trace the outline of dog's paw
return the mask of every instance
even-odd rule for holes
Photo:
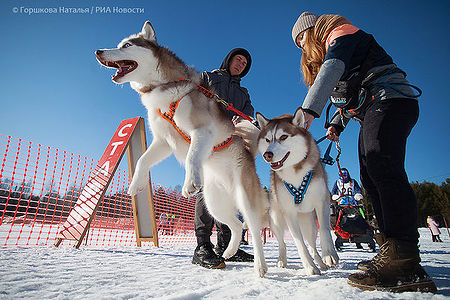
[[[128,193],[129,195],[134,196],[141,192],[145,189],[147,185],[147,182],[144,178],[144,180],[137,178],[133,177],[133,179],[129,186]]]
[[[255,271],[257,275],[261,278],[263,278],[267,272],[268,270],[267,264],[263,263],[260,265],[255,264]]]
[[[323,261],[318,261],[319,268],[321,271],[325,271],[329,269],[329,266],[322,262]]]
[[[315,266],[306,266],[304,270],[304,274],[309,276],[312,275],[320,275],[321,273],[319,269]]]
[[[222,257],[225,259],[231,258],[232,256],[236,254],[237,250],[235,251],[234,252],[231,248],[230,250],[228,246],[227,249],[225,249],[224,253],[223,251]]]
[[[322,259],[326,266],[327,265],[328,267],[332,267],[337,265],[339,260],[338,256],[334,257],[331,255],[327,255],[329,256],[324,256],[323,259]]]
[[[182,195],[187,198],[188,197],[192,196],[197,193],[201,189],[201,185],[187,185],[189,186],[184,185],[182,189]]]
[[[186,180],[182,189],[182,193],[184,197],[188,197],[193,195],[199,191],[201,190],[202,185],[200,180],[195,181],[193,180]]]
[[[277,263],[277,267],[281,268],[285,268],[287,265],[287,260],[285,259],[279,259]]]

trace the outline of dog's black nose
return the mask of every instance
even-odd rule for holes
[[[273,153],[269,151],[265,152],[263,155],[264,159],[268,162],[272,161],[273,157]]]
[[[96,55],[100,55],[104,52],[102,50],[98,50],[96,51],[95,52]]]

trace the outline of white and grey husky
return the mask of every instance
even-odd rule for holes
[[[98,60],[104,66],[117,69],[116,74],[112,76],[113,81],[119,84],[130,82],[131,87],[140,94],[142,103],[148,109],[148,120],[153,136],[152,143],[138,161],[134,175],[128,191],[133,196],[144,189],[149,179],[149,169],[173,153],[178,160],[185,164],[185,180],[182,192],[184,196],[191,196],[202,188],[206,206],[213,217],[219,221],[228,225],[232,233],[231,241],[223,254],[224,259],[234,255],[238,249],[243,225],[236,217],[238,209],[241,212],[253,238],[255,271],[262,278],[267,271],[260,234],[261,220],[268,207],[268,198],[258,178],[253,157],[244,146],[243,138],[233,135],[235,129],[232,122],[227,118],[219,103],[211,99],[212,95],[200,87],[200,74],[186,66],[176,55],[166,48],[158,45],[152,25],[147,21],[140,32],[121,41],[117,48],[97,50],[95,53]]]
[[[261,131],[258,138],[258,148],[264,159],[271,167],[271,191],[272,198],[270,202],[271,228],[278,240],[279,246],[279,254],[278,267],[286,267],[286,247],[283,237],[286,225],[290,231],[307,274],[311,275],[320,273],[305,245],[302,232],[309,245],[320,268],[325,269],[329,266],[337,265],[338,256],[334,247],[330,231],[330,195],[327,185],[327,177],[320,158],[319,150],[315,141],[312,137],[304,128],[304,117],[303,110],[299,107],[294,116],[286,115],[269,120],[257,112],[257,119],[261,127]],[[317,227],[314,214],[317,218],[320,234],[320,242],[323,261],[316,249]]]

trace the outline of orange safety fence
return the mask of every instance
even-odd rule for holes
[[[0,246],[13,245],[27,246],[36,245],[53,245],[57,235],[75,204],[91,173],[97,164],[97,161],[61,150],[0,134]],[[126,193],[129,183],[128,172],[119,169],[115,174],[102,202],[97,211],[83,245],[98,246],[136,246],[131,199]],[[179,192],[161,186],[153,183],[153,198],[160,245],[196,243],[193,225],[195,197],[184,198]],[[64,245],[72,245],[74,241],[64,241]]]

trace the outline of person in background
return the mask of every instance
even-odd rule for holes
[[[432,235],[432,241],[435,242],[442,242],[441,238],[440,240],[440,235],[439,224],[432,216],[428,216],[427,219],[427,223]]]
[[[309,12],[303,12],[292,27],[292,37],[295,44],[302,52],[301,65],[305,81],[309,88],[302,105],[305,119],[305,128],[309,129],[313,120],[319,118],[328,100],[332,96],[332,104],[338,108],[327,129],[327,138],[335,142],[351,118],[360,123],[359,146],[358,151],[359,157],[361,181],[373,206],[381,233],[376,238],[381,250],[372,260],[360,262],[357,267],[365,272],[351,274],[347,280],[350,285],[366,290],[411,291],[436,291],[435,284],[420,264],[417,223],[417,200],[409,183],[404,166],[407,138],[418,119],[419,111],[417,98],[406,78],[406,74],[395,65],[392,59],[371,35],[351,24],[349,20],[339,15],[326,15],[318,16]]]
[[[244,229],[243,228],[241,238],[240,245],[248,245],[248,243],[245,238],[245,236],[247,232],[247,230],[249,229],[245,228],[246,225],[245,224]],[[237,216],[239,220],[243,223],[244,223],[244,221],[243,217],[241,213],[240,212]]]
[[[333,201],[337,201],[337,204],[344,206],[350,205],[355,206],[359,205],[358,201],[363,200],[362,191],[357,181],[351,178],[349,172],[346,168],[342,168],[338,180],[336,180],[331,193]],[[335,246],[339,251],[343,244],[343,238],[338,234],[336,234]],[[359,249],[363,249],[363,248],[360,242],[356,242],[356,247]]]
[[[162,235],[169,234],[169,224],[168,215],[166,212],[162,212],[160,215],[159,222],[159,230],[160,230]]]
[[[247,89],[240,85],[241,80],[249,71],[251,64],[251,57],[248,51],[242,48],[235,48],[229,52],[223,61],[219,69],[202,73],[202,86],[213,91],[221,98],[230,103],[238,110],[249,116],[254,117],[254,110]],[[211,216],[207,210],[201,195],[197,199],[195,206],[194,227],[197,240],[197,245],[191,262],[206,268],[224,268],[225,264],[222,255],[228,244],[231,238],[231,232],[228,226],[217,221]],[[252,262],[254,257],[241,249],[238,249],[237,253],[226,261]],[[236,124],[241,117],[231,111],[227,110],[225,114]],[[217,244],[215,249],[210,239],[214,225],[216,225],[217,237]]]
[[[337,201],[339,205],[359,205],[358,201],[363,200],[362,191],[357,181],[351,178],[349,173],[346,168],[342,168],[339,177],[340,177],[335,183],[332,190],[332,200]]]

